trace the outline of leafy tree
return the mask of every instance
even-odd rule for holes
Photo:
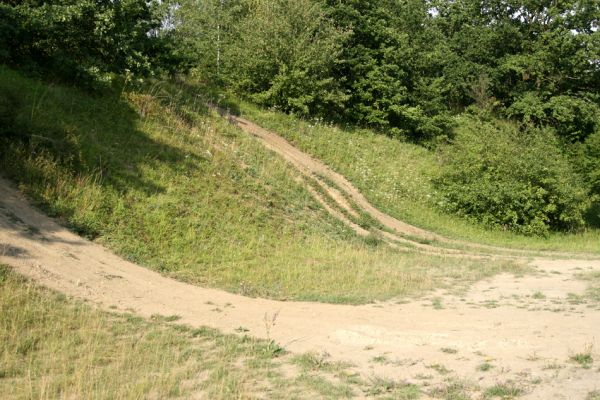
[[[425,2],[412,0],[388,0],[376,2],[367,2],[356,0],[343,2],[327,0],[327,9],[335,23],[343,29],[350,31],[351,35],[336,69],[336,76],[342,80],[350,96],[346,109],[345,117],[354,122],[384,130],[390,134],[417,140],[428,139],[448,132],[447,105],[443,98],[441,82],[437,73],[437,61],[431,56],[440,37],[430,29],[428,7]]]
[[[200,1],[184,1],[179,12],[180,34],[192,42],[191,51],[195,53],[198,60],[199,73],[206,79],[215,78],[236,90],[247,95],[257,103],[306,116],[338,113],[346,98],[331,72],[343,45],[345,34],[333,26],[319,5],[311,0],[240,0],[234,1],[204,0]]]
[[[105,78],[107,73],[118,73],[149,74],[153,69],[153,57],[167,51],[165,36],[160,36],[161,16],[158,12],[159,8],[157,1],[134,0],[27,0],[3,2],[0,7],[2,42],[0,56],[4,62],[22,68],[36,69],[68,81],[83,83]]]

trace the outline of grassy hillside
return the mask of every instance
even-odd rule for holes
[[[417,399],[420,392],[419,387],[388,381],[365,381],[346,364],[327,361],[325,357],[313,354],[291,355],[274,343],[236,335],[224,335],[207,328],[196,329],[173,322],[177,318],[156,316],[150,321],[128,314],[106,313],[35,285],[0,265],[0,397],[7,399],[138,399],[143,398],[180,399],[184,398],[237,399],[263,398],[278,399],[348,398],[368,394],[373,398],[388,396],[404,399]]]
[[[395,217],[421,227],[455,238],[488,244],[538,250],[543,249],[600,253],[600,229],[588,228],[585,232],[574,234],[554,233],[547,237],[529,237],[499,230],[491,230],[461,218],[438,211],[435,206],[436,197],[432,181],[439,167],[435,153],[422,147],[387,137],[365,129],[343,128],[315,121],[307,121],[277,112],[264,110],[242,101],[236,101],[236,108],[244,115],[265,127],[274,130],[304,151],[320,159],[345,176],[377,207]]]
[[[402,253],[356,236],[323,210],[297,179],[295,171],[252,138],[229,125],[224,119],[210,113],[184,87],[159,83],[144,90],[92,96],[72,88],[44,84],[4,68],[0,70],[1,116],[5,120],[0,149],[0,171],[15,181],[35,203],[80,233],[104,244],[123,256],[175,278],[253,296],[355,303],[413,294],[443,285],[464,284],[503,270],[515,270],[512,264],[458,260]]]

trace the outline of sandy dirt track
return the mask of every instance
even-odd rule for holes
[[[518,277],[502,275],[475,285],[464,295],[457,296],[440,292],[431,295],[439,298],[440,307],[433,307],[431,299],[422,299],[400,304],[396,302],[356,306],[295,302],[282,302],[244,297],[217,290],[203,288],[178,282],[124,260],[99,245],[80,238],[30,206],[7,180],[0,179],[0,263],[11,265],[19,272],[44,285],[80,299],[88,300],[105,308],[114,307],[147,316],[157,314],[181,316],[179,323],[213,327],[229,333],[242,326],[253,336],[272,339],[294,352],[312,351],[331,354],[332,359],[350,361],[366,376],[382,376],[432,386],[439,385],[451,375],[474,382],[483,388],[511,379],[527,390],[525,399],[584,399],[589,391],[600,390],[600,305],[587,302],[572,303],[573,294],[582,295],[586,288],[585,282],[575,279],[574,274],[589,271],[600,271],[600,260],[557,260],[541,258],[530,261],[539,273]],[[591,347],[597,362],[588,370],[568,361],[571,355]],[[415,235],[443,240],[437,236],[394,220],[388,222]],[[485,361],[495,366],[490,371],[480,372],[476,368]],[[277,146],[277,136],[266,143],[269,147],[292,146],[284,141]],[[441,374],[432,365],[443,365],[451,373]],[[268,330],[265,324],[265,317],[276,322]],[[299,170],[304,168],[305,161],[293,163]],[[534,298],[534,292],[543,292],[544,298]],[[442,348],[455,349],[455,353],[442,352]],[[293,161],[296,149],[286,158]],[[373,207],[364,200],[363,208]]]

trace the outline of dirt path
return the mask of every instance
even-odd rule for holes
[[[600,260],[554,260],[539,258],[531,261],[539,273],[522,277],[503,275],[477,284],[461,297],[440,292],[426,298],[402,304],[392,302],[360,306],[350,306],[295,302],[281,302],[243,297],[217,290],[202,288],[175,281],[119,258],[101,246],[78,237],[31,207],[9,183],[0,178],[0,262],[13,266],[22,273],[49,287],[108,308],[133,311],[144,316],[157,314],[181,316],[180,322],[213,327],[229,333],[243,327],[253,336],[272,339],[294,352],[327,352],[333,359],[351,361],[364,375],[384,377],[415,383],[424,388],[445,385],[448,379],[467,380],[482,389],[510,380],[527,390],[524,399],[584,399],[589,391],[600,390],[600,356],[599,351],[600,305],[585,298],[586,283],[574,275],[588,271],[600,271]],[[285,158],[300,171],[303,179],[316,181],[323,190],[308,186],[311,193],[335,216],[349,225],[359,234],[371,234],[352,221],[361,212],[366,212],[386,229],[380,233],[391,243],[406,245],[423,252],[443,253],[453,257],[466,255],[466,251],[423,243],[415,238],[431,240],[443,244],[457,244],[447,239],[404,223],[378,211],[342,176],[292,146],[285,140],[241,118],[231,117],[232,122],[261,139],[265,145]],[[597,361],[591,368],[585,369],[569,360],[570,356],[591,349]],[[492,247],[473,245],[471,249],[490,251]],[[486,372],[477,368],[488,364],[492,367]]]
[[[520,250],[480,244],[459,240],[451,239],[406,223],[382,212],[372,205],[357,188],[343,176],[334,171],[321,161],[314,158],[295,147],[282,137],[244,118],[230,114],[225,110],[213,108],[242,130],[256,137],[268,148],[293,165],[305,179],[310,192],[324,207],[328,212],[351,228],[358,234],[363,236],[374,234],[393,246],[419,251],[428,254],[439,254],[473,258],[497,257],[516,258],[534,256],[562,257],[573,258],[573,254],[561,252],[551,252]],[[356,219],[360,213],[364,213],[376,221],[382,228],[367,230],[358,225]],[[309,182],[316,182],[321,192],[310,187]]]
[[[180,322],[217,328],[225,332],[233,332],[241,326],[254,336],[273,339],[293,352],[327,352],[332,358],[353,362],[363,374],[409,381],[421,385],[441,385],[449,377],[469,380],[483,388],[512,379],[527,390],[526,399],[583,399],[589,391],[600,389],[600,374],[597,363],[591,369],[584,369],[569,361],[570,355],[589,349],[599,349],[600,305],[582,301],[572,302],[573,295],[585,292],[585,283],[573,278],[574,273],[590,270],[600,270],[600,261],[535,260],[539,274],[519,278],[503,275],[476,285],[462,298],[442,293],[403,305],[391,303],[359,306],[350,306],[295,302],[284,302],[247,298],[216,290],[202,288],[175,281],[119,258],[101,246],[78,237],[31,207],[6,181],[0,179],[0,262],[14,266],[18,271],[49,287],[108,308],[133,311],[144,316],[157,314],[182,316]],[[486,362],[494,366],[488,372],[478,371],[476,367]],[[269,321],[275,316],[275,324],[265,323],[265,315]]]

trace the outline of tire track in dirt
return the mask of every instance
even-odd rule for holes
[[[124,260],[97,244],[82,239],[31,207],[8,182],[0,178],[0,260],[43,285],[80,299],[92,301],[104,308],[131,311],[146,317],[156,314],[181,316],[178,322],[198,326],[209,326],[231,334],[240,326],[256,337],[274,340],[293,352],[327,353],[334,360],[350,361],[363,376],[385,377],[426,387],[443,386],[448,378],[476,382],[471,391],[476,395],[484,388],[511,379],[526,390],[526,399],[583,399],[588,392],[600,389],[600,371],[595,367],[588,370],[569,364],[570,355],[597,343],[597,329],[600,324],[600,305],[587,302],[572,304],[570,295],[583,297],[587,285],[574,277],[582,271],[600,271],[600,260],[552,260],[545,258],[530,260],[538,273],[521,277],[504,274],[476,284],[465,294],[457,296],[438,291],[427,298],[400,304],[391,302],[358,306],[278,301],[248,298],[218,290],[198,287],[173,280]],[[282,138],[242,118],[228,116],[231,122],[261,140],[264,145],[290,162],[300,173],[299,177],[316,200],[331,214],[362,236],[377,234],[400,250],[455,257],[499,257],[479,252],[499,249],[492,246],[468,245],[474,252],[444,247],[438,244],[463,244],[399,221],[377,210],[344,178],[319,161],[298,150]],[[367,230],[354,221],[362,211],[384,227]],[[495,368],[485,373],[477,372],[481,363],[492,363]],[[543,300],[533,301],[529,293],[547,293]],[[275,323],[267,329],[264,322],[276,315]],[[558,364],[560,369],[548,369]]]
[[[533,257],[565,257],[570,258],[578,255],[573,253],[553,251],[542,251],[515,249],[469,242],[449,238],[412,225],[391,216],[374,207],[356,187],[342,175],[334,171],[324,163],[303,152],[278,135],[246,119],[219,108],[211,107],[231,123],[260,140],[263,145],[289,162],[305,179],[305,185],[311,193],[328,212],[351,228],[360,236],[367,236],[369,231],[361,227],[339,211],[347,210],[350,214],[365,213],[379,223],[384,229],[374,229],[369,233],[374,234],[396,248],[398,243],[425,254],[464,257],[469,258],[502,258],[524,260]],[[308,185],[308,180],[315,180],[324,192],[320,194]],[[324,195],[335,202],[338,211],[324,201]],[[347,200],[349,199],[359,208],[354,210]],[[326,181],[331,181],[335,187]]]

